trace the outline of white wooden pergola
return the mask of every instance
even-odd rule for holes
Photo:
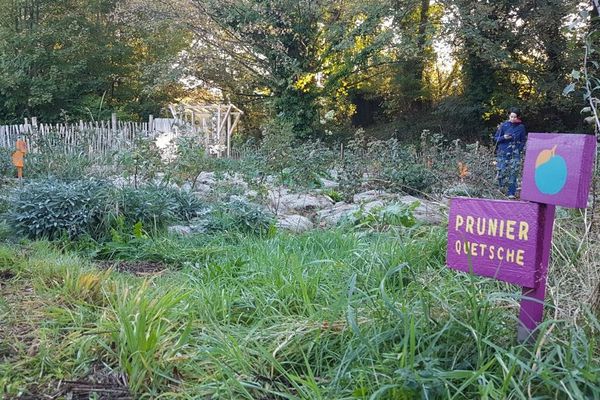
[[[171,104],[169,108],[174,118],[178,121],[190,126],[193,132],[202,135],[202,140],[205,147],[209,153],[215,154],[220,158],[226,150],[227,157],[231,157],[231,138],[234,130],[243,114],[241,110],[232,104],[205,105],[180,103],[181,104]]]

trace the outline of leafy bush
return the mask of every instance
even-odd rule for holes
[[[40,181],[32,181],[20,189],[14,191],[11,199],[14,204],[7,216],[8,221],[16,228],[17,232],[31,238],[40,238],[57,239],[65,235],[72,240],[86,234],[98,239],[106,236],[110,228],[118,227],[119,223],[125,226],[134,226],[139,221],[145,229],[163,230],[170,222],[182,220],[188,221],[197,216],[205,205],[192,194],[175,189],[156,186],[147,186],[140,189],[126,188],[116,190],[108,183],[96,180],[86,180],[66,182],[52,179]]]
[[[203,205],[193,194],[161,186],[149,185],[138,189],[127,187],[120,189],[117,196],[116,204],[116,208],[118,215],[123,217],[125,225],[132,226],[140,221],[146,229],[152,227],[154,231],[163,230],[170,223],[180,220],[184,220],[188,221],[197,215],[197,214],[203,207]]]
[[[463,145],[459,140],[449,143],[440,135],[424,131],[419,143],[408,145],[395,139],[367,141],[363,133],[359,128],[354,138],[347,145],[338,166],[340,181],[340,189],[345,199],[350,200],[354,194],[367,189],[380,189],[405,192],[409,194],[420,195],[432,193],[440,193],[458,186],[469,185],[471,194],[493,196],[498,193],[496,188],[493,150],[477,143]]]
[[[251,203],[244,199],[232,197],[230,201],[216,208],[211,215],[207,226],[207,230],[212,231],[237,231],[246,233],[263,234],[269,232],[275,221],[272,214],[256,204]]]
[[[127,187],[120,189],[117,193],[116,204],[117,216],[122,218],[125,225],[132,226],[139,222],[141,222],[145,228],[151,227],[155,230],[162,230],[170,223],[177,220],[179,206],[173,195],[167,191],[163,187],[151,185],[142,187],[138,189]]]
[[[363,135],[365,133],[359,129],[356,133],[355,138],[349,142],[340,165],[340,188],[346,199],[350,199],[353,195],[366,188],[371,189],[386,189],[405,192],[411,194],[432,191],[436,179],[427,166],[420,162],[418,153],[414,146],[407,146],[394,139],[367,142]]]
[[[55,239],[65,235],[72,239],[85,234],[97,236],[103,231],[102,221],[107,209],[110,187],[107,183],[95,180],[87,180],[67,182],[52,179],[40,181],[32,181],[13,193],[13,207],[8,215],[8,219],[19,233],[31,238],[43,238]]]
[[[166,192],[171,192],[176,204],[175,214],[178,220],[180,220],[188,222],[196,217],[206,209],[206,204],[202,201],[193,193],[182,190],[174,189],[170,189]]]
[[[0,242],[9,240],[13,235],[12,234],[13,232],[10,226],[4,220],[0,220]]]
[[[209,159],[204,148],[199,142],[198,137],[182,136],[177,139],[175,145],[175,158],[169,165],[172,178],[179,184],[186,182],[190,182],[193,189],[201,172],[207,170],[208,163]]]
[[[324,189],[322,193],[327,196],[330,197],[332,201],[337,203],[338,202],[343,201],[343,195],[336,190],[334,189]]]
[[[384,230],[390,227],[401,227],[408,228],[412,227],[416,224],[416,220],[414,216],[414,210],[419,206],[420,202],[416,201],[409,205],[398,203],[380,207],[375,207],[367,211],[362,208],[358,210],[341,221],[342,225],[350,225],[359,228],[365,228],[379,230]]]
[[[385,176],[390,180],[390,184],[409,194],[418,195],[431,192],[433,186],[437,181],[434,174],[425,166],[421,164],[406,164],[399,168],[394,168],[389,171],[389,176]]]
[[[8,193],[4,193],[0,194],[0,215],[1,215],[9,211],[10,207],[10,197]]]
[[[255,171],[262,171],[262,179],[267,175],[272,175],[281,183],[289,186],[312,187],[320,186],[320,176],[326,175],[326,171],[333,166],[335,158],[333,151],[319,141],[310,141],[300,142],[295,139],[295,133],[289,123],[280,121],[269,124],[265,129],[263,142],[260,147],[253,149],[251,145],[246,146],[245,151],[247,159],[245,163],[248,168]]]
[[[76,148],[70,143],[66,143],[66,138],[62,135],[53,131],[44,134],[34,133],[28,136],[32,148],[36,150],[35,152],[31,151],[27,154],[25,159],[24,174],[25,178],[43,178],[52,177],[65,180],[69,179],[79,179],[86,175],[92,163],[88,155],[88,144],[91,139],[90,132],[84,131],[78,132],[80,139]],[[65,148],[70,148],[70,153],[66,155]]]
[[[134,143],[133,148],[123,152],[117,155],[117,163],[122,166],[122,171],[126,178],[132,178],[136,189],[140,183],[145,183],[149,182],[156,177],[160,170],[164,168],[162,161],[160,150],[153,141],[143,138],[139,138]]]

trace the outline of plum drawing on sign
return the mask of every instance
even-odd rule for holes
[[[535,174],[534,178],[536,186],[541,193],[552,195],[559,193],[564,187],[566,183],[568,174],[567,164],[564,158],[556,154],[557,145],[554,145],[552,149],[541,150],[536,159],[535,166]]]
[[[552,133],[529,133],[527,142],[522,179],[521,200],[533,201],[543,204],[557,205],[570,208],[586,208],[593,174],[593,168],[596,151],[596,139],[595,135]]]

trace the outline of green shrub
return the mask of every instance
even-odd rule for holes
[[[176,205],[175,215],[180,220],[188,222],[196,217],[206,209],[206,204],[202,201],[193,193],[187,191],[175,189],[170,189],[167,191],[171,192],[175,201]]]
[[[140,138],[135,140],[133,147],[116,155],[117,163],[122,167],[122,171],[125,177],[133,179],[134,185],[137,188],[140,183],[146,183],[152,181],[164,167],[161,156],[160,150],[153,141],[148,140],[144,138]]]
[[[13,229],[9,226],[5,220],[0,219],[0,242],[7,241],[13,237]]]
[[[76,180],[81,179],[87,175],[87,172],[92,164],[87,155],[82,153],[72,154],[63,154],[64,150],[62,148],[54,150],[49,149],[39,153],[28,153],[25,159],[25,164],[23,174],[25,178],[37,178],[39,179],[52,178],[63,180]]]
[[[269,232],[275,221],[274,216],[263,208],[244,199],[233,197],[230,201],[219,206],[212,212],[207,227],[207,231],[237,231],[246,233],[263,234]]]
[[[318,187],[321,183],[319,177],[326,175],[326,171],[333,166],[335,158],[333,151],[319,141],[309,141],[301,142],[295,139],[295,133],[291,124],[280,121],[266,125],[263,142],[260,147],[254,150],[251,145],[246,148],[247,160],[245,164],[254,170],[263,171],[262,176],[272,175],[282,184],[290,186],[311,187]]]
[[[172,195],[166,192],[163,188],[156,186],[146,186],[138,189],[127,187],[120,189],[118,193],[116,207],[118,211],[118,215],[123,218],[125,226],[132,226],[140,221],[146,229],[152,227],[156,230],[160,230],[164,228],[171,222],[177,220],[178,204]]]
[[[195,217],[204,208],[204,204],[191,193],[186,192],[171,188],[161,186],[149,185],[138,189],[127,187],[120,189],[118,193],[116,208],[119,216],[123,217],[125,226],[132,226],[139,222],[141,222],[146,230],[151,228],[155,231],[163,230],[172,222],[183,220],[188,221]]]
[[[391,185],[409,194],[418,195],[431,192],[436,181],[435,175],[424,165],[420,164],[405,164],[395,168],[391,169],[388,176],[385,177],[390,180]]]
[[[209,159],[204,148],[199,142],[198,137],[187,136],[183,136],[176,139],[175,149],[175,158],[169,165],[171,175],[175,182],[181,184],[188,181],[194,188],[196,183],[197,179],[201,172],[207,170]]]
[[[13,192],[13,205],[7,217],[9,222],[16,228],[17,232],[31,238],[42,238],[55,239],[65,235],[72,239],[86,234],[97,236],[103,232],[104,228],[102,222],[107,209],[109,199],[110,185],[105,182],[94,180],[86,180],[67,182],[51,179],[50,180],[32,181],[28,183],[22,188]]]
[[[344,198],[342,194],[334,189],[325,189],[324,191],[323,189],[323,194],[331,198],[332,201],[336,202],[336,203],[344,200]]]
[[[341,221],[341,225],[350,225],[359,228],[366,228],[376,230],[384,230],[390,227],[401,227],[408,228],[413,227],[416,223],[414,215],[414,210],[419,206],[420,202],[416,201],[409,205],[399,203],[395,203],[380,207],[375,207],[367,211],[361,208]]]
[[[88,154],[91,137],[91,132],[85,131],[78,132],[79,137],[77,147],[73,147],[74,145],[66,142],[66,138],[54,130],[43,134],[35,133],[29,135],[30,146],[37,151],[28,153],[25,158],[25,164],[23,173],[26,178],[43,178],[52,177],[65,180],[69,179],[80,179],[87,174],[88,169],[92,164]],[[65,153],[65,148],[69,148],[69,154]]]
[[[0,215],[4,214],[8,212],[10,208],[10,197],[7,193],[4,193],[0,194]]]

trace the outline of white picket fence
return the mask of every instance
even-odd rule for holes
[[[205,146],[207,153],[218,157],[225,156],[233,156],[231,146],[231,137],[238,124],[243,112],[232,104],[204,105],[187,105],[170,106],[173,118],[154,118],[150,116],[147,122],[136,122],[118,121],[115,113],[109,121],[102,121],[48,124],[38,123],[36,118],[27,119],[21,124],[0,126],[0,148],[15,149],[17,139],[25,140],[31,153],[40,152],[42,148],[65,154],[87,155],[91,159],[102,159],[131,148],[138,139],[142,138],[154,140],[160,135],[157,145],[169,146],[170,141],[185,132],[197,135],[201,144]]]
[[[22,139],[26,141],[30,152],[38,152],[43,144],[54,151],[59,151],[65,154],[75,154],[86,155],[91,158],[102,158],[132,147],[136,139],[143,138],[153,139],[158,135],[165,132],[170,132],[175,121],[171,119],[156,119],[150,118],[148,122],[138,122],[118,121],[113,117],[112,121],[102,121],[71,123],[39,124],[34,120],[30,121],[26,120],[24,124],[0,126],[0,147],[14,149],[17,139]]]

